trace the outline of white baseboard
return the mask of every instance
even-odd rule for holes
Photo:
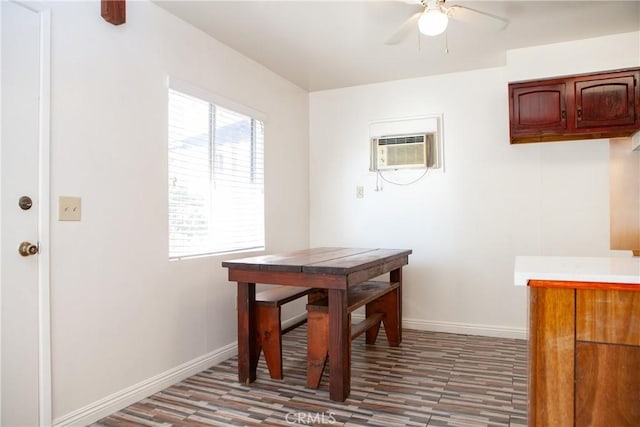
[[[282,329],[283,329],[299,322],[305,319],[306,319],[306,311],[302,313],[282,322],[282,326],[281,324]]]
[[[403,318],[402,322],[403,328],[426,331],[440,332],[469,335],[476,335],[502,338],[523,339],[528,339],[527,328],[518,328],[488,325],[459,323],[436,321],[429,321],[417,319],[411,319]],[[360,314],[356,314],[351,316],[354,319],[362,320],[365,316]]]
[[[53,421],[53,426],[57,427],[78,426],[85,426],[126,407],[193,375],[236,355],[237,355],[237,343],[232,343],[213,352],[197,358],[122,390],[84,407],[58,418]]]
[[[473,324],[433,321],[429,321],[414,319],[403,319],[403,328],[412,329],[439,332],[472,335],[477,335],[502,338],[523,339],[528,339],[528,333],[526,328],[517,328],[491,325]]]

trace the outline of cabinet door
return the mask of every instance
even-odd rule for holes
[[[584,342],[577,342],[576,346],[575,427],[597,426],[636,427],[640,425],[640,359],[640,347],[623,345],[600,344]]]
[[[635,106],[637,101],[636,86],[636,73],[627,73],[626,75],[620,74],[615,74],[608,76],[595,76],[575,80],[575,92],[576,110],[575,125],[576,129],[634,125],[636,121],[636,110]]]
[[[586,341],[613,344],[630,345],[640,348],[640,292],[608,290],[604,289],[581,289],[576,292],[576,339],[580,341]]]
[[[566,83],[550,84],[532,85],[510,85],[511,115],[511,128],[512,134],[540,134],[565,131],[567,127],[566,112]]]

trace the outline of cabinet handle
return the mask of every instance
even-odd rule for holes
[[[581,107],[578,107],[577,110],[577,116],[580,121],[582,118],[582,111]]]
[[[566,118],[566,111],[564,110],[562,110],[561,114],[561,118],[564,119]]]

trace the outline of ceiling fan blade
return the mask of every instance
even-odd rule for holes
[[[463,22],[481,29],[493,31],[499,31],[505,28],[508,24],[508,20],[505,18],[475,9],[463,6],[456,5],[448,8],[448,13],[449,17],[461,22]]]
[[[405,39],[412,31],[417,31],[417,24],[418,20],[423,12],[421,8],[421,10],[415,13],[401,25],[397,31],[389,38],[385,42],[386,45],[394,45],[399,43]]]

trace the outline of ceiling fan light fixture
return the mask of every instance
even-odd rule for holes
[[[427,8],[418,21],[419,30],[423,35],[434,36],[441,34],[446,30],[448,23],[448,16],[438,7],[434,8]]]

